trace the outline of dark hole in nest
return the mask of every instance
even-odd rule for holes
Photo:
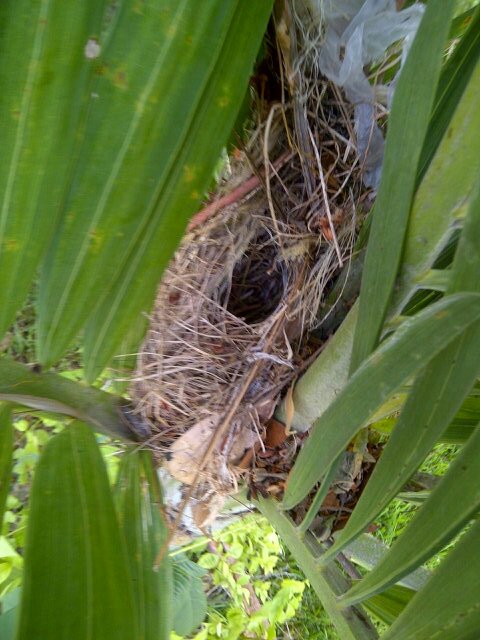
[[[282,299],[286,284],[285,264],[278,257],[278,249],[267,232],[263,232],[255,240],[234,267],[227,305],[227,311],[251,325],[265,321],[277,308]]]

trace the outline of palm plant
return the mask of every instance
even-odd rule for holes
[[[464,402],[478,393],[480,338],[480,163],[477,146],[480,133],[480,13],[468,11],[468,28],[454,16],[454,0],[430,0],[398,84],[390,118],[382,180],[371,221],[360,298],[328,345],[294,389],[294,421],[312,428],[291,473],[282,502],[259,498],[258,507],[274,525],[310,581],[343,639],[378,637],[367,612],[391,611],[386,638],[475,638],[480,627],[478,538],[479,413],[460,431],[457,418]],[[43,369],[54,364],[82,331],[86,380],[92,383],[116,354],[133,352],[140,342],[159,278],[209,183],[216,162],[232,128],[273,6],[270,1],[213,0],[209,3],[126,0],[103,3],[89,0],[69,7],[58,0],[6,0],[0,9],[3,96],[0,105],[4,144],[0,173],[2,204],[0,219],[0,333],[7,331],[38,273],[38,361]],[[52,439],[39,462],[32,491],[23,591],[16,638],[167,638],[172,624],[172,588],[180,599],[183,570],[164,557],[157,571],[152,568],[167,535],[160,510],[162,492],[149,453],[135,451],[136,433],[124,398],[3,358],[0,367],[0,515],[8,492],[12,452],[12,412],[17,404],[73,417],[67,429]],[[347,559],[365,555],[365,530],[387,504],[399,494],[436,442],[447,436],[464,446],[444,478],[430,491],[419,512],[391,550],[384,549],[364,576]],[[389,431],[388,442],[347,524],[331,545],[320,541],[311,528],[345,450],[365,429]],[[133,451],[124,457],[113,496],[95,438],[88,426],[133,444]],[[412,572],[466,528],[466,532],[428,582],[412,580]],[[310,506],[300,524],[292,519],[291,511],[309,494]],[[445,45],[460,28],[459,43],[445,64]]]

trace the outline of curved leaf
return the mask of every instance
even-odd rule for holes
[[[44,640],[111,640],[131,640],[138,637],[138,626],[124,543],[117,520],[105,466],[91,430],[81,423],[76,423],[49,441],[39,462],[33,480],[25,556],[24,579],[19,625],[18,640],[37,638]]]
[[[364,603],[365,609],[390,626],[403,611],[415,593],[415,591],[403,586],[396,585],[383,593],[372,597]]]
[[[8,401],[41,410],[62,413],[91,424],[94,429],[116,438],[122,438],[128,440],[137,440],[135,428],[128,416],[128,408],[125,400],[91,387],[86,386],[53,373],[36,373],[33,369],[2,356],[0,360],[0,400]]]
[[[397,424],[351,517],[334,545],[325,555],[325,560],[339,551],[365,529],[398,492],[411,476],[454,417],[463,400],[470,391],[480,371],[480,365],[477,355],[480,351],[480,323],[468,330],[428,363],[415,382]],[[480,190],[470,208],[455,257],[450,279],[450,291],[478,290],[480,286],[478,275],[480,267],[480,256],[478,249],[480,238]],[[399,458],[403,464],[398,464]]]
[[[435,103],[419,164],[418,181],[422,178],[449,124],[451,118],[476,66],[480,56],[480,10],[478,6],[469,10],[464,15],[456,17],[452,24],[454,30],[456,24],[470,21],[467,31],[462,36],[442,71],[438,85]],[[458,37],[458,34],[450,32],[449,39]]]
[[[416,380],[401,415],[348,522],[335,544],[327,553],[325,559],[334,554],[365,529],[405,485],[453,419],[463,400],[468,394],[480,371],[480,323],[477,324],[456,340],[428,363]]]
[[[366,533],[357,538],[345,548],[343,552],[344,556],[356,564],[370,572],[376,567],[389,552],[390,548],[376,536]],[[426,583],[431,575],[429,570],[422,566],[398,581],[399,584],[415,591],[420,590]]]
[[[408,301],[432,266],[439,254],[450,238],[454,229],[462,224],[471,206],[479,206],[473,204],[477,193],[480,171],[480,155],[478,151],[478,139],[480,139],[480,111],[478,107],[480,100],[480,61],[476,67],[445,135],[415,197],[411,214],[402,263],[392,304],[393,313],[399,313]]]
[[[480,323],[476,323],[429,361],[414,383],[398,422],[351,517],[334,546],[327,552],[326,557],[337,552],[364,529],[381,511],[409,479],[452,420],[480,374]],[[451,272],[449,291],[480,291],[480,280],[478,276],[480,269],[480,188],[479,184],[463,229]]]
[[[476,294],[459,294],[447,297],[421,312],[414,318],[406,320],[398,330],[376,350],[350,379],[347,385],[316,423],[308,440],[302,449],[289,476],[283,502],[285,510],[291,508],[300,502],[322,476],[330,464],[348,444],[351,439],[386,400],[404,383],[422,369],[426,363],[480,318],[480,296]]]
[[[185,82],[192,86],[197,82],[195,67],[187,70],[187,79],[182,83],[178,60],[171,51],[171,62],[175,69],[175,84],[170,83],[168,89],[169,100],[179,99],[182,105],[191,102],[189,118],[182,122],[179,109],[172,106],[173,119],[159,122],[160,131],[158,143],[166,156],[168,147],[163,140],[167,121],[178,145],[175,150],[176,156],[168,157],[172,167],[167,178],[161,177],[155,199],[150,204],[151,214],[123,262],[119,261],[116,277],[86,328],[85,345],[86,371],[87,379],[93,380],[113,356],[123,336],[132,324],[150,311],[161,274],[178,242],[188,218],[197,208],[204,192],[210,182],[214,166],[233,126],[272,6],[271,0],[255,0],[245,3],[240,0],[217,0],[206,5],[187,3],[189,13],[194,9],[203,16],[211,9],[215,17],[207,21],[208,31],[198,36],[203,41],[201,51],[192,54],[201,58],[208,52],[209,75],[195,101],[185,95]],[[200,21],[193,14],[191,21],[196,30],[200,29]],[[228,7],[229,17],[216,26]],[[182,66],[183,70],[185,54],[180,40]],[[181,93],[176,97],[173,90],[179,88]]]

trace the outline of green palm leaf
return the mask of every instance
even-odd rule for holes
[[[83,640],[90,638],[97,640],[139,638],[138,622],[124,543],[117,520],[105,466],[92,432],[84,424],[76,423],[52,439],[47,445],[37,467],[31,493],[29,524],[25,555],[25,568],[18,636],[18,640],[41,638],[45,640]]]
[[[85,371],[91,379],[105,366],[138,316],[150,311],[159,278],[183,232],[188,219],[200,203],[220,153],[236,117],[271,8],[271,3],[258,0],[245,4],[237,0],[216,0],[205,5],[191,1],[125,0],[117,5],[114,23],[106,38],[100,39],[97,59],[91,61],[96,77],[88,92],[88,112],[71,182],[67,186],[61,221],[42,270],[39,297],[39,359],[46,365],[58,359],[89,319]]]
[[[93,41],[100,36],[104,4],[102,0],[86,0],[72,5],[61,0],[6,0],[0,4],[0,50],[2,61],[0,72],[0,121],[2,125],[2,152],[0,162],[0,338],[14,319],[16,310],[23,304],[39,264],[51,240],[65,196],[65,186],[71,176],[78,140],[84,126],[94,69],[93,62],[85,56],[85,48],[89,39]]]
[[[480,428],[475,433],[451,466],[445,476],[412,522],[398,540],[392,549],[371,573],[367,574],[363,580],[349,591],[344,599],[346,603],[351,604],[373,595],[398,581],[424,562],[449,542],[478,510],[480,506],[480,490],[478,479],[480,472]]]
[[[402,262],[392,306],[395,313],[400,312],[423,279],[428,276],[429,271],[456,228],[463,223],[476,195],[480,170],[480,160],[477,141],[480,135],[480,113],[478,107],[480,99],[480,62],[477,62],[468,85],[449,125],[447,134],[442,141],[419,188],[413,204]],[[448,280],[444,283],[448,286]]]
[[[36,373],[33,369],[2,356],[0,360],[0,399],[14,403],[45,411],[62,413],[90,424],[94,430],[103,432],[112,437],[136,441],[137,437],[129,415],[129,407],[126,400],[91,387],[90,388],[54,373]],[[147,433],[139,433],[145,437]]]

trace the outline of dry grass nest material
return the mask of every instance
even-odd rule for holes
[[[172,475],[190,488],[189,495],[197,499],[197,524],[206,524],[222,497],[236,491],[239,483],[255,474],[256,462],[268,448],[267,428],[279,398],[293,383],[318,345],[311,342],[310,332],[319,322],[318,308],[335,275],[350,258],[355,237],[359,201],[365,196],[351,125],[351,109],[332,86],[307,73],[305,68],[302,73],[302,96],[296,95],[291,85],[289,102],[270,104],[261,103],[257,111],[266,114],[243,149],[234,152],[216,193],[205,210],[194,219],[160,284],[147,338],[139,355],[131,391],[137,413],[150,424],[153,435],[146,444],[156,452]],[[293,460],[297,446],[294,436],[281,444],[288,462]]]

